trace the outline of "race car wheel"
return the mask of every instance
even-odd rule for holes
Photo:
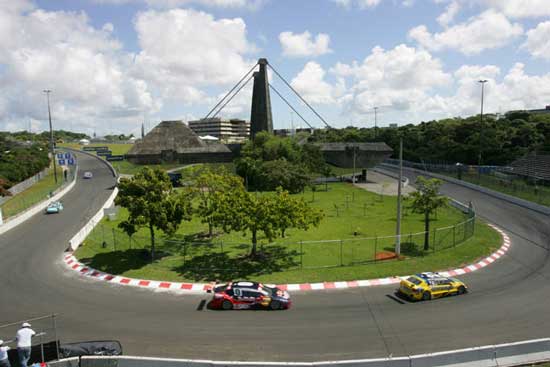
[[[221,305],[223,310],[231,310],[233,308],[233,304],[229,301],[228,300],[224,300]]]
[[[427,300],[431,300],[432,297],[430,292],[424,292],[422,295],[422,300],[427,301]]]
[[[461,295],[465,293],[466,291],[465,287],[463,286],[459,286],[458,289],[458,295]]]
[[[274,300],[272,301],[271,301],[270,305],[270,309],[273,310],[277,310],[281,308],[281,305],[279,301]]]

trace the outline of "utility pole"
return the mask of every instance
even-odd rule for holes
[[[481,104],[480,125],[479,150],[478,161],[478,184],[481,180],[481,171],[482,159],[483,137],[483,121],[484,99],[484,87],[485,83],[489,80],[480,80],[477,82],[481,83]]]
[[[374,107],[374,115],[375,123],[374,127],[375,139],[377,139],[377,129],[378,131],[377,124],[377,113],[378,107]]]
[[[400,256],[401,246],[401,220],[402,214],[401,216],[402,206],[402,179],[403,171],[402,173],[403,161],[403,139],[401,136],[400,141],[399,164],[398,192],[397,209],[397,215],[396,236],[395,253],[398,258]]]
[[[54,174],[55,183],[57,184],[58,183],[56,162],[55,149],[54,138],[52,126],[51,112],[50,105],[50,100],[49,96],[51,92],[51,90],[44,90],[43,92],[45,93],[47,97],[48,113],[49,120],[50,138],[50,150],[52,157],[53,160]]]

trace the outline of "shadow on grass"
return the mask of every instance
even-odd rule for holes
[[[130,249],[122,251],[116,251],[105,253],[100,253],[88,258],[81,259],[81,262],[97,270],[113,274],[121,274],[127,271],[132,270],[140,269],[147,265],[151,264],[151,259],[149,250],[145,249]],[[170,254],[158,250],[155,255],[155,260],[158,261]]]
[[[263,251],[255,258],[247,256],[231,257],[227,252],[219,253],[213,253],[196,256],[188,260],[182,265],[172,269],[184,278],[196,281],[227,281],[241,279],[245,279],[250,277],[288,270],[299,265],[297,259],[299,252],[293,250],[291,251],[282,246],[265,246]]]

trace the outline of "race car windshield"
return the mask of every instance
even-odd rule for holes
[[[228,285],[229,284],[224,284],[222,285],[218,285],[214,287],[214,292],[220,292],[226,289]]]
[[[270,295],[272,295],[276,293],[276,289],[274,288],[267,287],[263,285],[261,289],[266,292]]]
[[[416,285],[420,285],[422,282],[421,280],[415,277],[410,277],[406,280]]]

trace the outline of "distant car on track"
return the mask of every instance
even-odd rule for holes
[[[467,292],[467,287],[463,282],[455,278],[442,276],[437,273],[422,273],[414,275],[402,280],[399,287],[398,292],[412,300],[429,300],[444,297],[450,295],[460,295]]]
[[[85,173],[84,171],[83,178],[85,179],[89,179],[93,178],[93,176],[92,172],[88,171],[86,171]]]
[[[52,214],[59,213],[63,210],[63,206],[61,202],[57,201],[54,201],[48,205],[45,211],[46,214]]]
[[[287,309],[291,306],[291,301],[288,293],[275,287],[269,287],[260,283],[245,281],[232,282],[214,287],[212,291],[214,294],[209,306],[214,309],[230,310],[233,309],[245,309],[262,308],[274,310]]]

